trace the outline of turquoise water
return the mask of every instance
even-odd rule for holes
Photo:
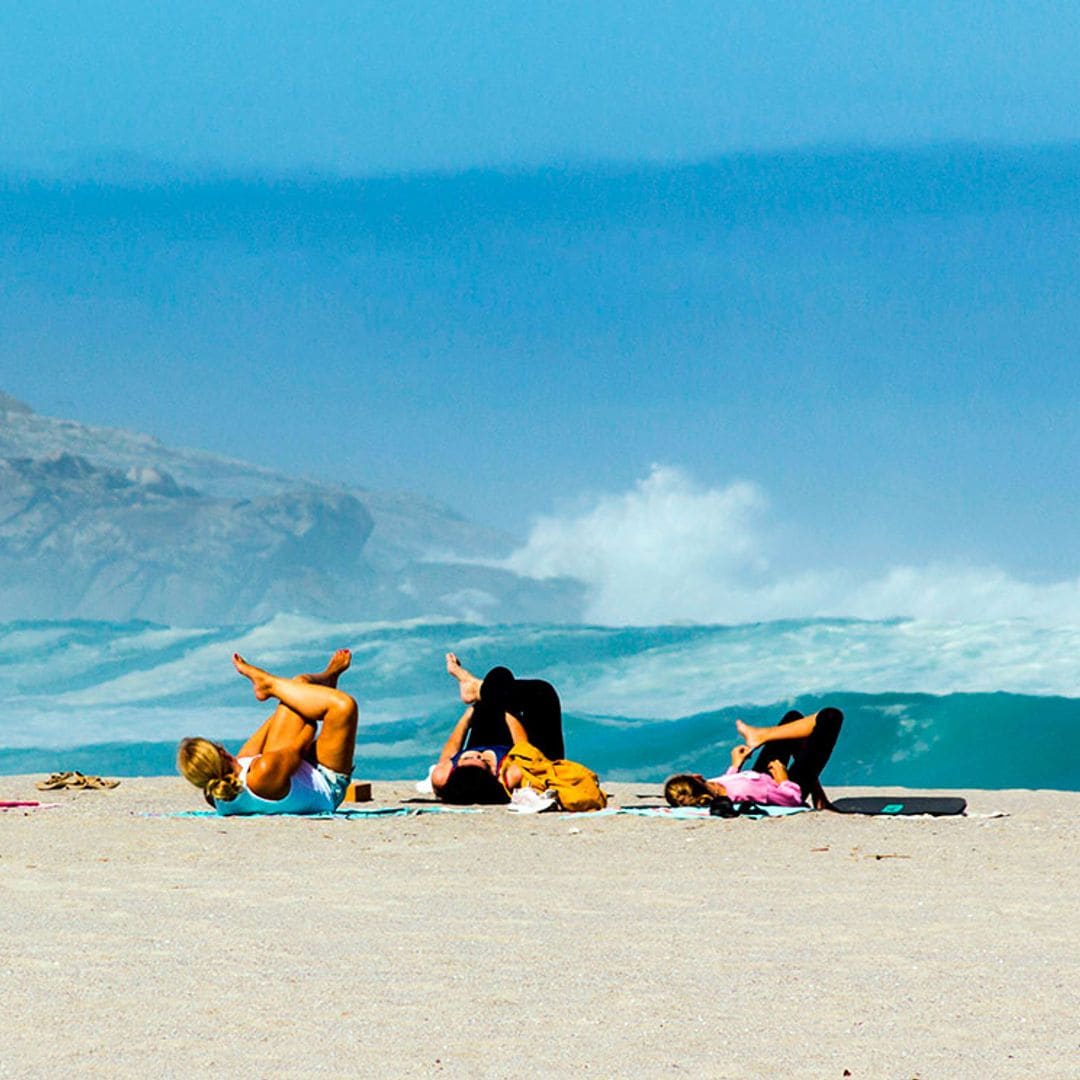
[[[183,629],[141,623],[29,622],[0,625],[0,688],[6,703],[0,734],[0,774],[47,772],[62,768],[121,776],[171,774],[176,741],[185,734],[204,734],[238,744],[266,713],[228,662],[234,648],[263,665],[288,672],[316,669],[339,644],[353,648],[354,664],[341,683],[362,706],[357,773],[372,779],[422,776],[461,709],[442,657],[451,648],[477,673],[503,662],[520,674],[549,677],[563,697],[568,752],[610,779],[656,780],[679,768],[719,772],[727,763],[737,715],[755,724],[774,722],[791,706],[808,712],[829,703],[845,711],[845,728],[825,778],[828,783],[949,787],[1080,788],[1080,630],[1019,623],[943,625],[910,621],[802,620],[734,626],[623,628],[576,626],[483,626],[455,623],[332,624],[282,615],[260,625]]]

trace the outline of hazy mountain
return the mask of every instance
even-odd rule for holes
[[[0,396],[0,620],[48,618],[142,619],[181,625],[259,620],[284,610],[332,618],[389,619],[440,616],[507,622],[574,619],[580,614],[580,587],[571,581],[538,583],[481,562],[503,558],[513,548],[510,537],[469,523],[441,506],[410,496],[324,486],[200,451],[169,448],[149,436],[41,416],[6,394]]]

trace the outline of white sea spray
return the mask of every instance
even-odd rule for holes
[[[452,649],[478,674],[501,662],[522,676],[548,677],[561,692],[571,755],[590,761],[612,778],[653,775],[675,767],[723,765],[738,714],[755,723],[771,723],[791,704],[806,710],[837,703],[848,715],[839,767],[850,781],[948,783],[966,768],[1003,785],[1079,786],[1080,708],[1080,627],[1045,627],[1024,619],[972,624],[902,620],[814,619],[726,626],[599,627],[546,625],[492,626],[440,621],[332,622],[282,614],[258,625],[182,630],[142,623],[36,622],[0,626],[0,690],[6,701],[0,751],[9,755],[35,748],[64,748],[108,744],[165,744],[195,733],[239,741],[267,711],[231,667],[231,652],[288,673],[317,669],[339,645],[352,647],[354,660],[342,683],[361,703],[359,755],[370,775],[412,775],[432,759],[462,707],[442,659]],[[1064,740],[1064,761],[1057,772],[1028,775],[1014,745],[1039,720]]]

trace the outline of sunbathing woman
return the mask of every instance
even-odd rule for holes
[[[349,649],[336,651],[324,671],[290,678],[273,675],[244,661],[237,653],[232,656],[236,670],[250,680],[257,700],[276,698],[279,706],[234,756],[219,744],[203,738],[188,738],[180,743],[177,766],[184,777],[203,790],[206,801],[222,815],[332,812],[343,800],[352,771],[358,715],[355,699],[336,688],[338,679],[352,661]]]
[[[473,708],[472,729],[474,740],[489,739],[493,742],[501,741],[509,734],[505,721],[506,714],[514,714],[529,733],[531,742],[552,760],[564,757],[561,705],[558,694],[552,685],[545,680],[516,678],[508,668],[500,666],[491,669],[482,680],[464,668],[455,653],[446,653],[447,671],[457,680],[462,701]]]
[[[582,812],[603,809],[608,801],[595,773],[582,764],[562,758],[561,712],[554,689],[540,680],[516,680],[506,668],[496,668],[481,682],[461,667],[455,654],[447,654],[447,669],[458,679],[463,699],[472,703],[455,726],[430,774],[432,789],[443,801],[455,803],[507,803],[519,789],[529,789],[547,798],[564,811]],[[478,717],[488,735],[506,739],[507,743],[487,744],[478,733]],[[530,716],[529,723],[540,731],[539,739],[530,739],[532,728],[526,729],[523,716]],[[522,691],[522,684],[533,684]],[[555,711],[549,707],[553,698]]]
[[[778,725],[771,727],[753,727],[737,719],[736,728],[746,742],[733,748],[730,768],[724,775],[708,780],[700,774],[680,774],[670,777],[664,785],[665,798],[671,806],[706,806],[719,797],[726,796],[734,802],[750,800],[766,805],[799,806],[809,801],[816,809],[828,809],[830,805],[818,779],[835,746],[843,720],[840,710],[829,707],[807,716],[793,710],[787,713]],[[758,746],[761,750],[752,770],[739,771]]]
[[[453,652],[446,654],[447,671],[457,680],[462,701],[468,706],[450,734],[430,775],[430,781],[435,794],[443,801],[461,803],[504,803],[510,800],[507,790],[520,785],[520,772],[512,765],[502,770],[503,762],[513,745],[524,742],[532,743],[549,760],[563,759],[564,745],[559,697],[551,684],[543,680],[518,679],[505,667],[495,667],[481,680],[465,669]]]

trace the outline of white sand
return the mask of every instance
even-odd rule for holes
[[[38,793],[31,777],[0,777],[0,797],[60,801],[59,809],[0,813],[0,1077],[99,1076],[649,1077],[653,1076],[862,1078],[1069,1077],[1080,1072],[1078,793],[968,792],[970,817],[950,819],[862,818],[813,813],[771,820],[695,821],[552,815],[517,818],[505,811],[362,820],[182,819],[142,815],[199,806],[199,794],[178,779],[127,779],[113,792]],[[377,805],[411,795],[410,785],[376,783]],[[609,784],[625,806],[656,785]]]

